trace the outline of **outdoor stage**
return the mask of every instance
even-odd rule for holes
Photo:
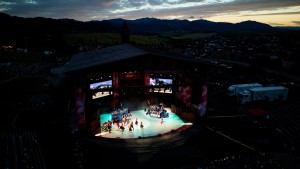
[[[116,123],[112,124],[111,132],[105,131],[100,132],[95,134],[95,136],[92,142],[108,147],[115,148],[124,148],[130,151],[137,152],[151,152],[173,147],[181,145],[192,135],[192,131],[186,130],[192,127],[194,125],[190,122],[185,122],[178,116],[175,113],[171,112],[170,108],[165,108],[169,116],[165,118],[150,117],[149,114],[146,114],[145,110],[141,110],[131,111],[132,116],[130,118],[130,122],[133,121],[134,128],[131,132],[129,129],[129,126],[124,125],[124,129],[123,131],[118,127]],[[100,114],[100,122],[101,126],[106,122],[112,119],[112,112]],[[141,129],[140,125],[141,120],[144,125]],[[136,118],[138,119],[138,125],[135,124]]]
[[[139,110],[133,111],[131,112],[132,116],[130,117],[130,121],[134,123],[133,125],[134,127],[132,131],[129,131],[129,124],[128,124],[124,126],[125,128],[123,132],[119,127],[118,127],[116,123],[112,125],[111,132],[105,131],[100,132],[102,133],[98,133],[94,136],[99,136],[109,138],[120,138],[125,139],[130,138],[134,138],[143,137],[141,138],[157,136],[160,134],[164,134],[172,131],[182,127],[186,125],[191,125],[191,123],[186,123],[178,116],[174,113],[171,112],[170,108],[165,108],[169,114],[169,117],[163,118],[152,117],[151,118],[149,114],[146,114],[145,110]],[[104,114],[100,114],[100,124],[101,126],[106,122],[112,119],[112,113],[108,113]],[[141,129],[140,125],[141,121],[143,125]],[[138,124],[135,124],[136,119],[138,120]]]

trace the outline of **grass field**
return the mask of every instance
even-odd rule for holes
[[[203,38],[210,37],[216,34],[214,33],[189,33],[191,34],[187,34],[180,36],[174,36],[171,38],[176,39],[194,39]]]
[[[77,34],[67,35],[65,36],[65,40],[70,43],[81,43],[91,45],[97,45],[101,44],[106,45],[111,45],[122,42],[121,41],[121,37],[120,34],[116,33],[88,33],[84,34]],[[168,39],[163,37],[156,36],[136,35],[131,35],[130,37],[130,41],[134,43],[141,44],[153,44],[153,45],[161,43],[168,41]]]
[[[167,37],[173,39],[192,39],[203,38],[210,37],[216,34],[217,33],[205,33],[199,32],[195,33],[186,31],[181,31],[177,32],[170,32],[162,33],[161,36],[163,37]]]
[[[160,36],[156,35],[130,35],[130,42],[143,45],[154,45],[159,44],[170,41],[172,39],[193,39],[210,37],[216,34],[214,33],[203,33],[183,32],[169,32],[165,33],[162,33]],[[86,33],[82,34],[70,34],[65,36],[65,40],[70,43],[80,43],[94,46],[101,45],[113,45],[121,42],[121,37],[119,33]]]

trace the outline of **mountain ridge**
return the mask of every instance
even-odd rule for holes
[[[139,34],[148,33],[159,33],[175,31],[209,32],[236,31],[249,31],[262,32],[283,31],[290,30],[286,28],[282,29],[277,27],[273,27],[267,24],[255,21],[248,20],[237,23],[221,22],[215,22],[207,20],[202,19],[190,21],[189,20],[171,19],[161,19],[149,17],[141,18],[133,20],[128,20],[120,18],[106,20],[102,20],[80,21],[72,19],[66,18],[56,19],[40,17],[29,18],[13,16],[4,13],[0,13],[0,19],[6,23],[3,29],[6,31],[15,31],[19,28],[23,28],[25,30],[32,29],[38,31],[44,31],[49,32],[53,31],[65,33],[95,32],[119,32],[123,23],[126,22],[131,32]]]

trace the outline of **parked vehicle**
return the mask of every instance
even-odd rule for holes
[[[228,87],[227,91],[227,95],[230,96],[235,96],[239,94],[241,92],[248,89],[256,87],[261,87],[264,85],[257,83],[250,83],[246,84],[235,84]]]
[[[241,104],[245,104],[250,103],[256,101],[266,101],[271,102],[276,100],[280,100],[282,101],[287,100],[288,94],[289,89],[287,87],[279,86],[268,86],[264,87],[259,87],[251,88],[247,90],[245,90],[239,93],[237,97],[237,102]]]

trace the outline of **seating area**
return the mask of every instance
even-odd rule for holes
[[[0,157],[2,157],[4,164],[3,168],[18,168],[23,166],[27,168],[36,168],[43,169],[47,168],[45,166],[43,157],[40,149],[38,137],[36,132],[24,130],[24,131],[5,130],[0,132],[0,138],[1,142],[0,146],[2,151],[1,152],[2,155]]]

